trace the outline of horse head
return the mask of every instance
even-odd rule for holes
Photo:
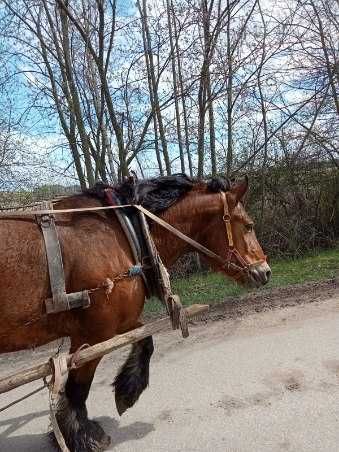
[[[156,179],[142,187],[144,193],[148,193],[142,199],[143,204],[179,230],[204,246],[217,256],[201,255],[215,271],[220,271],[240,284],[249,287],[259,287],[269,282],[271,271],[266,258],[255,234],[253,221],[245,210],[243,200],[248,190],[248,178],[238,182],[231,182],[227,179],[221,178],[214,178],[207,182],[195,181],[183,175],[175,175]],[[167,265],[171,265],[179,256],[194,249],[171,234],[166,232],[159,225],[153,225],[152,232],[162,257]]]
[[[200,242],[226,260],[225,265],[220,267],[219,263],[213,259],[207,257],[208,262],[213,269],[222,272],[242,285],[249,287],[259,287],[267,283],[271,276],[271,269],[267,263],[267,259],[256,236],[253,221],[246,211],[243,202],[243,200],[248,190],[248,180],[246,176],[242,181],[230,183],[226,190],[222,181],[214,180],[213,183],[207,184],[206,191],[207,193],[211,191],[215,192],[213,215],[210,215],[205,227],[200,235]],[[224,192],[223,196],[219,195]]]

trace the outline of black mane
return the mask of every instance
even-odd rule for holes
[[[176,202],[193,188],[197,184],[203,181],[191,178],[184,174],[180,173],[174,175],[140,180],[136,180],[132,177],[128,178],[122,183],[112,186],[99,182],[93,187],[85,191],[85,194],[104,200],[105,198],[104,190],[111,187],[117,194],[123,204],[141,204],[147,209],[155,213],[164,211]],[[227,178],[217,177],[207,181],[207,187],[211,192],[226,191],[230,190],[230,182]]]

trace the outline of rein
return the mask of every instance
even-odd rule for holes
[[[132,204],[128,204],[124,205],[109,206],[89,207],[85,208],[65,209],[59,209],[55,210],[53,209],[31,210],[15,212],[8,212],[0,211],[0,218],[5,217],[3,218],[22,217],[28,216],[45,215],[55,215],[53,214],[58,213],[91,212],[99,211],[122,208],[129,207],[136,207]]]
[[[229,269],[234,270],[238,273],[234,276],[236,280],[240,278],[243,273],[249,274],[248,273],[251,267],[260,263],[264,262],[264,260],[259,260],[249,265],[242,257],[234,245],[231,223],[231,219],[228,206],[226,195],[224,192],[220,192],[221,199],[223,204],[223,221],[225,225],[229,249],[227,258],[225,259],[193,239],[183,233],[171,225],[149,211],[140,205],[134,205],[134,207],[143,213],[162,227],[175,235],[203,254],[219,263],[221,269]],[[234,257],[237,263],[231,262]]]
[[[133,207],[137,209],[162,227],[170,232],[206,256],[219,263],[222,270],[229,269],[236,271],[235,279],[239,279],[243,273],[248,274],[251,267],[260,263],[264,262],[264,260],[259,260],[251,264],[247,263],[234,246],[231,224],[231,217],[229,211],[227,200],[225,192],[220,191],[220,195],[223,206],[223,219],[227,236],[228,246],[228,254],[226,259],[215,253],[203,245],[183,233],[142,206],[137,204],[130,204],[110,206],[91,207],[70,209],[58,209],[56,210],[50,209],[34,211],[4,212],[0,212],[0,218],[4,217],[8,218],[34,216],[39,215],[51,215],[67,213],[82,212],[92,212]],[[233,262],[234,259],[237,263]]]

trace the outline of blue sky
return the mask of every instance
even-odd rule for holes
[[[124,17],[132,16],[135,14],[136,10],[135,1],[129,0],[117,0],[117,14],[121,16],[126,16]]]

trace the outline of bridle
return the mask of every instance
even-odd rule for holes
[[[220,195],[222,200],[223,208],[223,216],[222,218],[225,225],[226,232],[228,245],[228,251],[225,266],[224,264],[223,269],[234,269],[238,272],[232,277],[237,280],[241,277],[243,273],[248,274],[251,267],[266,262],[266,255],[265,259],[261,259],[250,264],[246,262],[239,252],[234,246],[233,236],[232,232],[231,221],[231,217],[228,206],[226,194],[225,192],[220,191]],[[237,264],[232,263],[232,257],[236,260]]]
[[[248,275],[252,267],[265,262],[266,261],[266,257],[250,264],[244,259],[234,245],[231,222],[231,216],[229,210],[226,193],[220,190],[220,195],[223,207],[223,214],[222,218],[224,223],[227,237],[227,241],[228,251],[226,259],[215,253],[209,249],[183,233],[171,225],[149,211],[140,205],[135,205],[133,206],[142,212],[148,217],[161,226],[169,231],[201,253],[212,259],[218,263],[221,270],[230,270],[235,271],[235,275],[231,276],[236,280],[240,279],[243,274]]]

